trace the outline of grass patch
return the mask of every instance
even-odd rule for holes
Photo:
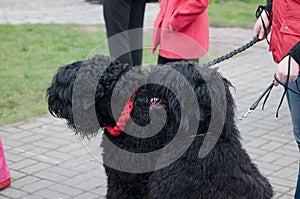
[[[255,13],[257,8],[259,4],[263,5],[266,4],[266,0],[260,0],[245,2],[247,1],[240,1],[234,0],[236,1],[227,1],[223,3],[211,3],[208,8],[208,10],[210,25],[214,27],[233,27],[252,28],[254,24],[256,21]]]
[[[24,119],[46,113],[47,107],[45,95],[46,89],[50,84],[54,73],[56,72],[58,67],[74,61],[87,58],[91,54],[95,54],[97,50],[102,54],[107,54],[107,47],[105,42],[102,42],[105,38],[105,30],[103,26],[60,25],[20,25],[16,26],[8,25],[0,25],[0,86],[0,125]],[[100,43],[102,44],[101,48],[96,46]]]

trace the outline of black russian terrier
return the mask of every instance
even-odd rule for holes
[[[65,119],[69,127],[82,136],[90,138],[103,129],[103,138],[102,142],[104,167],[107,175],[107,198],[118,199],[140,199],[144,198],[167,199],[228,199],[268,199],[273,197],[273,191],[269,182],[259,171],[243,148],[240,141],[240,134],[235,123],[235,104],[229,89],[231,85],[225,78],[221,77],[217,69],[205,68],[198,64],[186,62],[175,62],[160,66],[151,66],[146,69],[139,67],[134,67],[114,61],[109,57],[97,55],[90,59],[73,63],[59,69],[47,91],[49,112],[54,116]]]

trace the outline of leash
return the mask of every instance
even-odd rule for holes
[[[204,64],[203,63],[203,67],[207,68],[208,67],[212,66],[228,59],[231,58],[236,55],[246,50],[258,42],[259,40],[258,36],[254,38],[250,41],[244,45],[226,54],[215,59]]]
[[[105,127],[109,133],[113,136],[118,136],[120,135],[123,130],[124,132],[125,126],[126,128],[126,123],[129,121],[131,112],[133,108],[134,98],[134,97],[137,92],[138,88],[137,87],[134,91],[133,96],[132,95],[128,101],[127,101],[119,118],[115,126],[114,127],[108,126],[110,125],[105,125]]]
[[[114,136],[116,136],[120,135],[122,131],[124,131],[126,124],[130,118],[130,114],[133,108],[133,101],[134,103],[133,97],[131,97],[124,107],[124,108],[115,126],[113,127],[106,125],[105,127],[110,134]]]

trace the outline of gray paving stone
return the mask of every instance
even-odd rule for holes
[[[32,194],[33,194],[38,191],[46,188],[50,186],[52,186],[56,184],[53,182],[51,182],[47,180],[40,180],[38,181],[34,181],[36,182],[29,183],[21,187],[20,189],[24,191],[25,192]]]
[[[258,159],[257,157],[257,161],[260,161],[269,163],[274,162],[274,161],[283,157],[283,155],[281,154],[268,153],[264,155],[259,157]]]
[[[270,140],[258,138],[256,138],[254,139],[249,142],[244,145],[246,146],[256,148],[263,146],[270,142]]]
[[[245,148],[247,152],[251,153],[256,154],[259,156],[263,155],[269,152],[264,151],[264,150],[253,147],[251,147],[244,145]]]
[[[40,162],[38,163],[33,165],[25,168],[24,169],[20,169],[20,171],[28,174],[33,174],[44,169],[52,166],[51,164],[43,163],[45,162]]]
[[[7,188],[4,190],[0,192],[0,197],[3,198],[4,198],[10,199],[21,198],[25,196],[29,194],[25,192],[14,188],[13,187],[11,188]]]
[[[16,170],[22,170],[20,169],[28,167],[37,163],[37,161],[29,159],[23,159],[25,160],[21,160],[20,162],[13,163],[15,164],[10,165],[10,168]]]
[[[54,166],[50,168],[47,169],[47,172],[52,173],[54,173],[67,177],[67,179],[71,179],[69,178],[72,177],[79,174],[78,173],[78,172],[71,170],[68,168],[63,168],[56,165],[57,166]]]
[[[28,130],[39,127],[40,126],[44,124],[42,123],[38,123],[35,122],[31,123],[26,123],[22,125],[19,125],[18,128],[22,130]]]
[[[39,147],[54,150],[52,149],[56,149],[59,145],[47,142],[48,141],[42,140],[41,140],[31,143],[37,147]]]
[[[56,191],[65,195],[68,195],[73,197],[75,196],[83,193],[83,190],[76,188],[75,188],[65,185],[59,184],[55,184],[57,185],[50,186],[49,189],[50,190]]]
[[[13,186],[16,188],[20,188],[22,187],[33,183],[39,181],[39,178],[28,175],[26,176],[25,177],[18,180],[16,180],[13,182]]]
[[[288,156],[291,156],[299,159],[300,155],[298,154],[300,153],[295,150],[288,150],[281,148],[278,149],[273,152],[281,154]]]
[[[276,142],[280,142],[284,144],[286,144],[290,141],[290,137],[286,137],[288,136],[285,134],[279,134],[275,136],[274,137],[274,133],[270,133],[266,135],[264,135],[260,138],[271,140]]]
[[[13,180],[14,181],[24,177],[28,175],[29,174],[22,173],[22,172],[10,169],[10,173]],[[10,165],[10,163],[6,163],[9,165]]]
[[[71,197],[65,194],[59,192],[55,190],[51,190],[47,188],[45,189],[43,189],[34,193],[35,195],[43,197],[45,199],[61,198],[71,198]]]
[[[33,133],[29,136],[28,134],[27,136],[22,138],[22,142],[27,143],[29,143],[36,142],[36,141],[44,139],[46,136],[38,134],[35,134]]]
[[[296,177],[298,172],[299,171],[294,169],[294,168],[284,167],[286,168],[283,168],[273,173],[272,176],[279,176],[283,178],[288,179],[292,176],[293,181],[295,178],[296,180]]]
[[[32,195],[25,195],[27,196],[23,196],[22,199],[43,199],[43,197],[42,196]]]
[[[271,141],[267,143],[260,147],[262,149],[268,151],[272,151],[277,149],[283,146],[284,144],[279,142]]]
[[[58,184],[62,184],[60,183],[67,179],[66,177],[59,174],[49,172],[46,170],[42,170],[44,171],[41,171],[35,174],[35,176],[36,176],[43,179],[58,183]]]
[[[88,193],[84,193],[79,195],[75,197],[73,198],[75,199],[98,199],[99,197],[99,195],[97,194]]]
[[[276,190],[278,187],[278,189],[284,187],[286,187],[292,189],[291,185],[295,184],[294,183],[293,181],[278,177],[269,176],[268,179],[271,180],[269,181],[275,185],[273,186],[277,185],[281,185],[280,186],[276,186]]]
[[[292,164],[297,163],[298,159],[299,158],[285,156],[285,157],[279,159],[273,162],[274,164],[284,166],[288,166]]]

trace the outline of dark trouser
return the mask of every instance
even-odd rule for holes
[[[188,60],[184,59],[171,59],[163,57],[159,55],[158,58],[158,64],[162,64],[163,65],[169,62],[184,61],[182,60],[189,61],[199,63],[199,59],[186,59]]]
[[[108,42],[109,44],[110,56],[117,59],[123,63],[127,63],[133,66],[141,65],[142,61],[142,46],[143,34],[142,29],[143,25],[144,15],[146,0],[104,0],[104,17],[106,26]]]
[[[300,150],[300,95],[299,95],[288,90],[287,93],[287,99],[289,107],[291,113],[291,117],[293,126],[293,131],[296,142],[298,146],[299,152]],[[290,82],[288,85],[291,89],[297,92],[299,92],[298,88],[300,88],[300,72],[297,79],[297,82]],[[299,163],[299,168],[298,177],[295,194],[294,198],[296,199],[300,199],[300,165]]]

